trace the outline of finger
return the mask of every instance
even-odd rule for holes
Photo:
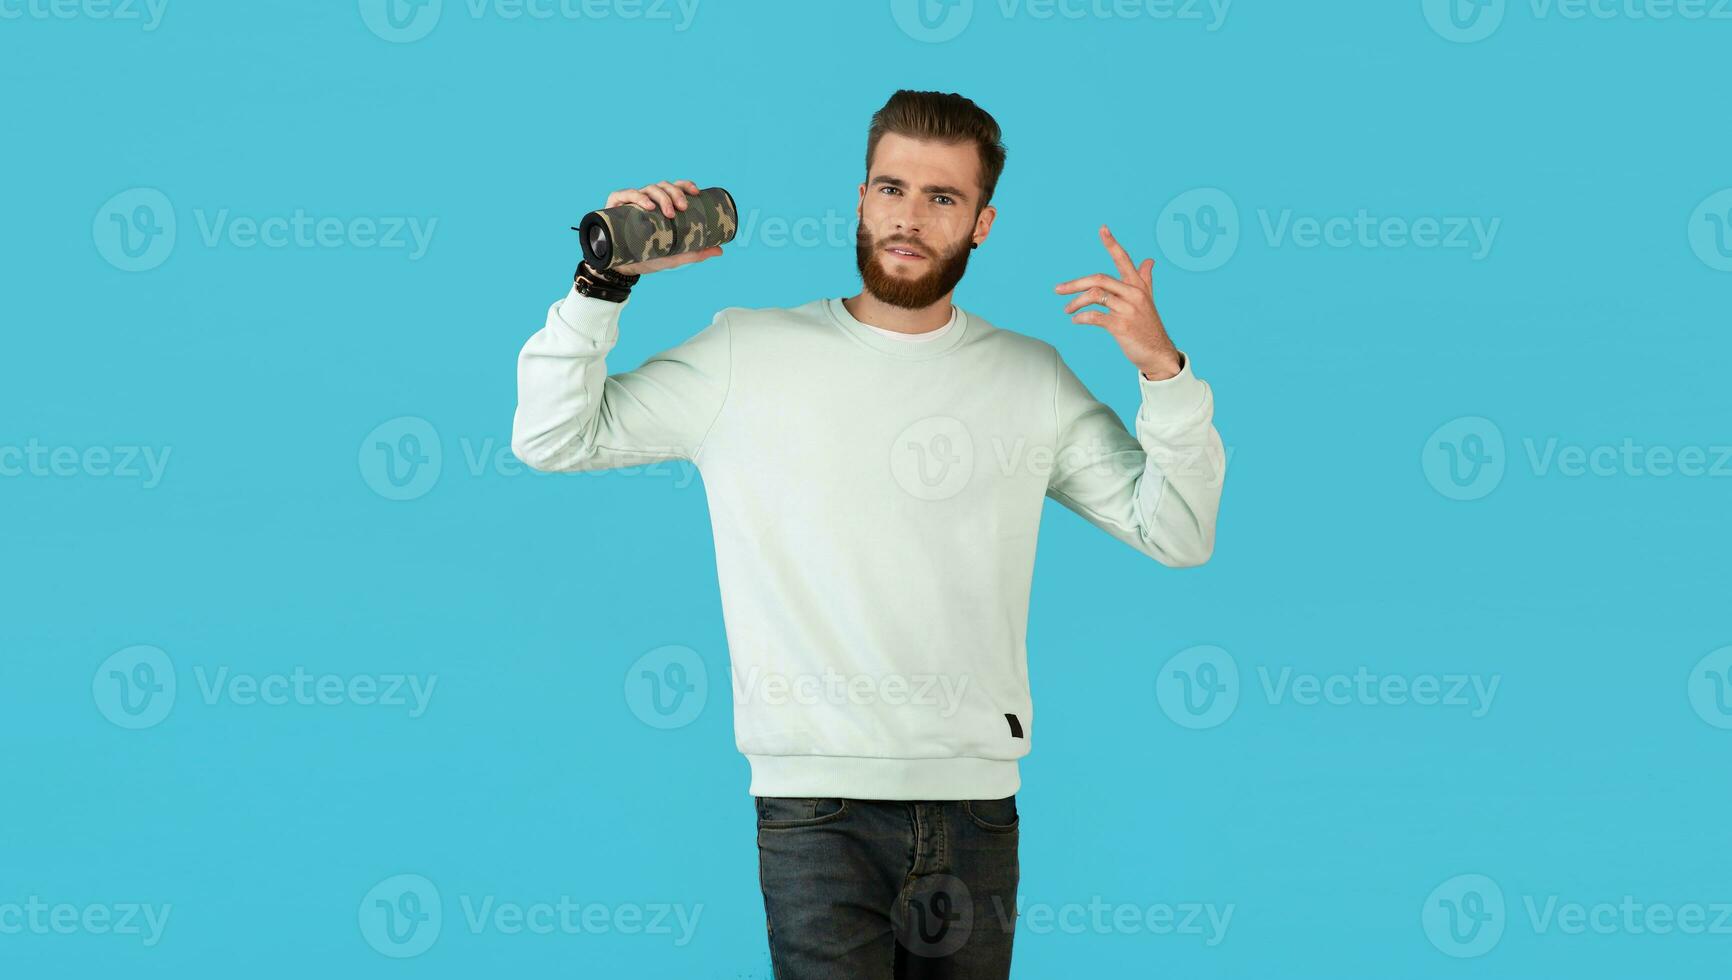
[[[1153,284],[1152,271],[1156,261],[1152,258],[1144,260],[1141,272],[1141,276],[1145,284],[1152,294],[1153,290]]]
[[[654,205],[642,192],[634,188],[629,188],[616,191],[609,195],[606,207],[612,207],[625,204],[637,204],[653,209]]]
[[[722,255],[722,246],[710,246],[710,248],[700,249],[696,251],[683,251],[677,255],[671,255],[661,259],[663,264],[655,268],[676,268],[717,256]]]
[[[1109,295],[1098,289],[1092,288],[1070,301],[1065,308],[1065,313],[1071,313],[1083,307],[1098,304],[1106,307],[1114,312],[1126,312],[1123,300]]]
[[[681,210],[685,210],[687,206],[686,196],[684,191],[672,182],[666,181],[662,181],[657,185],[667,190],[677,209]]]
[[[1072,322],[1081,325],[1091,325],[1107,327],[1109,319],[1108,315],[1097,311],[1083,311],[1072,316]]]
[[[1113,236],[1106,225],[1102,225],[1100,229],[1101,236],[1119,271],[1126,282],[1135,282],[1140,278],[1137,274],[1135,264],[1126,251]]]
[[[716,257],[722,254],[722,250],[718,245],[694,252],[682,253],[674,257],[676,266],[694,263]]]
[[[657,202],[666,217],[670,218],[674,216],[675,209],[668,191],[658,184],[654,184],[643,187],[642,191]]]
[[[701,191],[696,184],[689,180],[681,180],[676,182],[682,188],[693,194],[697,194]]]
[[[1139,295],[1139,288],[1109,275],[1099,273],[1061,283],[1055,288],[1058,293],[1073,293],[1089,288],[1098,288],[1128,301],[1134,301]]]
[[[633,190],[626,199],[627,203],[635,204],[647,211],[655,211],[659,209],[659,204],[654,198],[640,190]]]

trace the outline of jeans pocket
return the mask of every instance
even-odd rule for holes
[[[847,811],[847,800],[838,798],[755,797],[759,828],[768,830],[791,829],[823,825],[841,818]]]
[[[988,832],[999,833],[1013,833],[1018,830],[1019,818],[1015,794],[1001,799],[981,800],[964,800],[963,805],[964,811],[976,827]]]

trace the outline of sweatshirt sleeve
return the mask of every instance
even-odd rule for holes
[[[1131,367],[1142,394],[1133,437],[1113,409],[1095,399],[1055,350],[1056,380],[1054,402],[1059,437],[1046,494],[1121,541],[1167,566],[1186,567],[1203,564],[1213,552],[1217,512],[1226,465],[1222,441],[1212,423],[1212,392],[1208,384],[1195,376],[1188,356],[1178,376],[1153,382]]]
[[[732,371],[731,334],[726,310],[717,313],[710,325],[680,344],[651,357],[635,370],[609,375],[604,358],[618,340],[619,319],[632,300],[615,303],[572,292],[550,307],[544,327],[528,340],[517,359],[518,401],[513,423],[512,450],[525,464],[542,471],[583,471],[625,467],[678,458],[695,459],[726,398]]]

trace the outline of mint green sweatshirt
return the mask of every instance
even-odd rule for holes
[[[618,304],[572,293],[550,307],[545,325],[521,349],[512,446],[519,459],[541,471],[587,471],[683,459],[696,465],[706,486],[731,668],[736,745],[751,763],[751,795],[911,799],[999,799],[1020,789],[1018,760],[1029,751],[1034,715],[1027,674],[1026,626],[1038,527],[1047,496],[1164,566],[1194,566],[1210,557],[1226,458],[1212,419],[1212,393],[1188,361],[1176,377],[1152,382],[1126,362],[1123,379],[1141,390],[1134,437],[1114,411],[1094,398],[1048,342],[997,327],[959,307],[947,332],[919,343],[885,336],[855,319],[836,297],[789,308],[725,308],[702,330],[633,370],[609,375],[605,362],[631,300]]]

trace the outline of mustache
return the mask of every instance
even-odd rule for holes
[[[933,253],[925,247],[905,238],[893,238],[880,241],[877,246],[882,250],[893,247],[900,247],[930,258]]]

